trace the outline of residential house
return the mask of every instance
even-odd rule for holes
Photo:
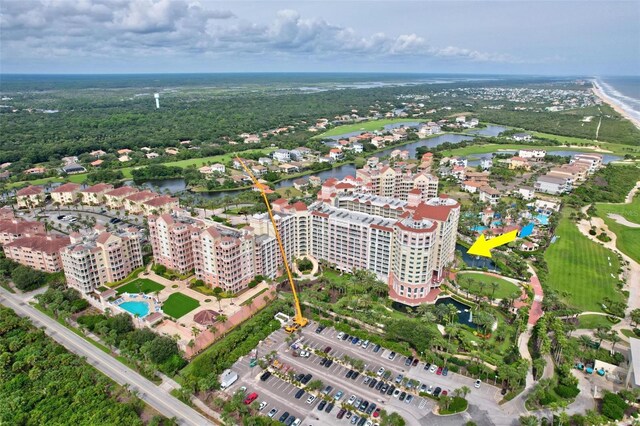
[[[178,154],[179,152],[180,151],[176,148],[166,148],[165,151],[166,154],[174,156]]]
[[[98,167],[102,165],[104,162],[104,161],[99,159],[90,163],[90,165],[94,167]]]
[[[531,200],[534,198],[535,194],[535,189],[532,187],[528,187],[524,186],[518,188],[518,194],[525,200]]]
[[[484,202],[488,202],[493,205],[497,204],[501,196],[501,192],[496,189],[489,186],[482,186],[479,190],[480,200]]]
[[[525,159],[532,161],[543,161],[546,155],[546,151],[545,150],[535,149],[522,149],[518,151],[518,156]]]
[[[331,149],[330,150],[329,155],[333,160],[337,161],[342,159],[343,157],[344,159],[344,155],[341,149],[339,148],[333,148]]]
[[[291,156],[289,151],[284,149],[276,149],[278,150],[274,151],[272,155],[275,160],[281,162],[288,162],[291,160]]]
[[[261,157],[258,159],[258,163],[263,166],[269,166],[273,164],[273,160],[271,158],[265,157]]]
[[[476,182],[469,180],[467,180],[462,182],[461,187],[462,185],[462,190],[471,193],[477,193],[480,188],[485,186],[486,184],[487,183]]]
[[[530,134],[524,133],[517,133],[513,135],[512,138],[515,141],[530,141],[532,140],[532,136]]]
[[[509,169],[521,169],[530,170],[531,166],[528,160],[524,158],[517,156],[515,156],[508,160],[509,164]]]
[[[293,184],[294,188],[299,189],[297,190],[304,191],[309,185],[309,181],[306,179],[304,178],[294,179]]]
[[[95,150],[93,151],[88,154],[95,158],[99,158],[107,154],[106,153],[106,152],[102,150]]]
[[[28,169],[22,172],[24,173],[22,174],[29,175],[44,174],[46,171],[47,170],[43,167],[36,167]]]
[[[571,185],[569,179],[564,177],[545,175],[538,177],[538,178],[534,186],[536,191],[550,194],[555,195],[560,194],[571,191]]]

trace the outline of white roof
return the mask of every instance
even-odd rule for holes
[[[630,354],[631,352],[630,360],[632,364],[634,376],[634,379],[633,379],[635,386],[640,386],[640,339],[629,337],[630,347]]]

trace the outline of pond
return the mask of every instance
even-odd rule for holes
[[[476,330],[477,326],[473,321],[473,314],[471,310],[471,307],[456,300],[450,297],[446,297],[444,298],[440,298],[436,301],[435,305],[452,305],[456,307],[458,311],[457,319],[460,324],[468,326]]]
[[[477,268],[486,268],[489,270],[497,271],[498,270],[495,264],[491,259],[483,257],[470,255],[467,253],[468,249],[460,244],[456,244],[456,251],[460,251],[462,254],[462,258],[465,264],[470,267]]]

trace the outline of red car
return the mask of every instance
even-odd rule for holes
[[[329,346],[327,346],[324,350],[325,354],[326,353],[330,352],[332,348]]]
[[[445,396],[448,395],[448,391],[447,390],[443,390],[441,393],[441,396]]]
[[[380,412],[381,410],[378,406],[378,409],[377,407],[373,413],[373,417],[375,418],[378,418],[380,416]]]
[[[248,405],[250,404],[257,399],[258,395],[256,392],[253,392],[246,397],[244,401],[244,404]]]
[[[436,374],[439,375],[443,374],[442,373],[442,369],[443,371],[442,367],[438,367]]]

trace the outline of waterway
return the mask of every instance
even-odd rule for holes
[[[456,244],[456,250],[462,252],[462,258],[465,264],[470,267],[477,268],[487,268],[488,270],[497,271],[498,269],[495,264],[491,259],[483,257],[470,255],[467,253],[468,249],[460,244]]]
[[[371,154],[380,157],[389,156],[393,151],[398,149],[408,151],[411,159],[415,157],[417,148],[421,147],[425,147],[433,148],[445,143],[451,143],[455,144],[465,141],[472,140],[475,135],[484,135],[488,136],[500,133],[507,128],[500,126],[490,125],[484,128],[476,130],[473,136],[457,134],[444,134],[433,137],[412,142],[402,145],[390,147],[386,149],[373,154]],[[143,185],[158,192],[168,192],[172,194],[181,193],[187,191],[186,184],[182,178],[148,181]],[[332,169],[312,174],[306,175],[306,177],[315,176],[319,177],[323,181],[330,178],[341,179],[349,175],[356,177],[356,167],[352,164],[346,164]],[[230,191],[210,192],[202,192],[194,193],[196,197],[207,199],[215,199],[221,197],[236,195],[245,190],[228,190]],[[299,178],[293,178],[289,179],[285,179],[275,184],[275,188],[284,188],[293,186],[293,181]],[[385,126],[385,130],[398,127],[402,125],[415,125],[420,124],[417,122],[410,122],[406,123],[396,123]],[[333,138],[342,138],[362,133],[359,131],[336,136]]]
[[[444,297],[446,298],[441,298],[436,301],[435,305],[452,305],[456,307],[458,311],[457,319],[460,324],[468,326],[476,330],[477,326],[473,321],[471,307],[456,300],[450,297]]]

